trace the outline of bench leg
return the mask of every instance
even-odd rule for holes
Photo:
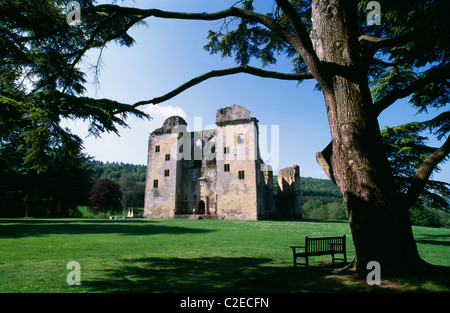
[[[306,267],[309,267],[308,255],[305,256]]]
[[[295,247],[290,247],[292,248],[293,256],[294,267],[296,267],[297,262],[296,261],[296,257],[297,259],[296,254],[296,252]]]

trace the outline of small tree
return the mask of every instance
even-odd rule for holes
[[[345,213],[346,209],[345,204],[337,202],[331,202],[326,204],[328,219],[337,220],[343,220],[347,218]]]
[[[100,213],[105,213],[109,212],[113,214],[115,213],[119,213],[122,211],[122,207],[121,203],[122,195],[119,184],[109,179],[105,178],[97,180],[96,184],[92,188],[90,193],[89,200],[90,204],[89,209],[93,211],[95,214]]]
[[[122,193],[122,205],[124,209],[131,207],[143,207],[145,188],[145,184],[141,184],[136,180],[135,176],[129,173],[123,172],[120,177],[118,182],[120,186]]]
[[[308,201],[304,204],[302,208],[303,210],[303,217],[306,219],[326,219],[327,217],[327,208],[323,203],[323,202],[319,200],[314,199]]]

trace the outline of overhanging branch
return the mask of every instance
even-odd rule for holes
[[[310,68],[315,67],[319,67],[320,60],[317,56],[308,32],[304,24],[301,20],[296,10],[288,0],[276,0],[277,5],[279,6],[286,15],[298,38],[300,39],[302,52],[300,53],[307,64]]]
[[[367,51],[367,57],[372,58],[377,51],[383,48],[396,46],[407,43],[409,41],[414,38],[417,34],[412,32],[398,37],[383,38],[365,34],[359,36],[358,39],[359,42],[366,42],[370,43],[370,47]]]
[[[286,29],[275,20],[267,15],[262,14],[249,10],[241,9],[233,7],[220,11],[211,13],[198,13],[176,12],[166,11],[155,9],[143,9],[128,7],[122,7],[115,5],[100,5],[90,9],[98,12],[115,13],[119,15],[134,16],[141,20],[149,17],[153,17],[169,19],[194,20],[200,20],[209,21],[223,19],[229,17],[235,17],[252,21],[260,24],[266,27],[277,35],[296,50],[301,55],[313,75],[320,79],[320,62],[315,52],[311,41],[305,27],[297,15],[297,17],[294,28],[297,32],[297,36]],[[291,4],[287,1],[277,1],[283,10],[288,10],[285,13],[293,18],[296,13]]]
[[[89,10],[93,10],[98,12],[115,13],[128,16],[135,16],[142,20],[149,17],[153,17],[169,19],[194,20],[199,20],[210,21],[223,19],[229,17],[236,17],[248,20],[262,24],[272,31],[276,33],[284,40],[291,44],[297,39],[294,35],[280,27],[277,21],[266,15],[249,10],[241,9],[233,7],[220,11],[211,13],[204,13],[206,12],[199,13],[177,12],[165,11],[157,9],[142,9],[130,7],[122,7],[115,5],[98,5]]]
[[[135,16],[139,16],[143,19],[149,17],[154,17],[170,19],[200,20],[217,20],[232,16],[250,19],[260,22],[270,18],[264,15],[252,11],[240,9],[235,7],[232,7],[221,11],[210,13],[203,12],[201,13],[179,12],[166,11],[157,9],[141,9],[133,7],[123,7],[116,5],[105,4],[103,5],[99,5],[87,10],[91,10],[99,12],[116,13],[129,16],[133,15]]]
[[[450,135],[443,145],[426,158],[424,162],[420,166],[417,170],[414,176],[411,184],[406,195],[407,209],[415,203],[422,192],[431,174],[438,164],[446,158],[450,153]]]
[[[270,71],[263,70],[258,68],[247,66],[239,66],[237,67],[219,70],[214,70],[194,78],[183,84],[165,95],[148,100],[140,101],[134,104],[133,107],[137,107],[141,105],[150,104],[157,104],[168,100],[172,98],[191,87],[192,87],[210,78],[219,77],[241,73],[245,73],[261,77],[278,79],[285,80],[296,80],[298,81],[306,79],[310,79],[314,78],[312,74],[308,72],[300,73],[282,73]]]
[[[449,65],[444,66],[437,66],[428,70],[423,76],[402,89],[395,88],[386,95],[381,99],[374,104],[375,112],[377,116],[384,110],[398,100],[409,96],[421,88],[422,88],[431,83],[439,82],[444,80],[450,78],[450,72]]]
[[[391,45],[396,43],[402,40],[402,38],[386,38],[378,37],[366,34],[364,34],[360,36],[359,35],[358,40],[359,42],[366,41],[377,45],[377,48],[379,48]]]

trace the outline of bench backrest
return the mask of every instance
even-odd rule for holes
[[[312,253],[317,252],[344,252],[346,248],[345,243],[345,234],[341,237],[329,237],[313,238],[305,237],[305,247],[306,252]]]

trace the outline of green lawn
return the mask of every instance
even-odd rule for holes
[[[50,293],[59,292],[169,292],[304,292],[429,291],[450,292],[448,277],[434,282],[420,279],[382,280],[382,286],[369,286],[351,274],[343,274],[335,267],[323,264],[332,262],[330,256],[312,258],[312,268],[293,268],[291,251],[289,245],[302,244],[305,236],[338,236],[347,233],[349,261],[355,255],[347,222],[234,221],[204,220],[154,220],[136,219],[114,220],[78,219],[28,219],[0,219],[0,292],[15,292],[19,293],[42,292]],[[420,253],[424,259],[433,264],[450,266],[450,229],[415,227],[414,231]],[[69,261],[77,261],[81,266],[81,285],[69,286],[65,280],[70,271],[66,266]]]

